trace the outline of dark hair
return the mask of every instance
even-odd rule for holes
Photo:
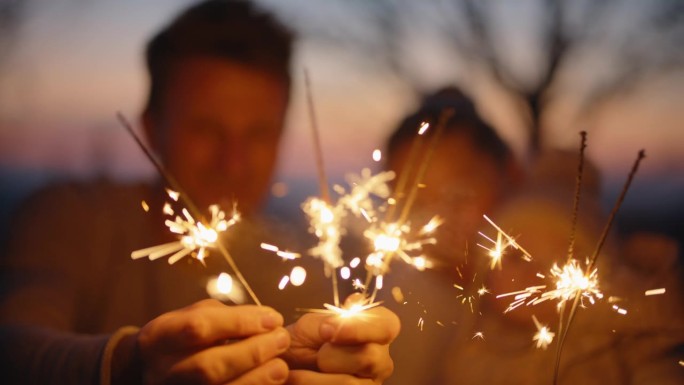
[[[476,111],[474,103],[458,89],[454,87],[448,87],[424,98],[422,104],[418,110],[404,119],[390,137],[387,144],[387,152],[390,158],[401,144],[409,143],[415,139],[418,129],[422,122],[428,122],[432,124],[437,124],[443,112],[449,108],[453,109],[453,114],[446,122],[442,135],[448,135],[452,133],[462,133],[468,136],[478,149],[490,155],[500,169],[504,170],[512,155],[511,150],[491,126],[482,120]],[[428,130],[425,135],[431,135],[435,130]]]
[[[182,13],[150,40],[146,50],[146,63],[150,78],[150,88],[146,110],[151,111],[156,109],[170,70],[175,62],[191,56],[206,56],[223,58],[264,70],[282,78],[289,88],[290,78],[290,61],[293,33],[270,14],[257,8],[253,3],[241,0],[208,0],[192,6]]]

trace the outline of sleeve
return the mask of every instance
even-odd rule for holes
[[[9,384],[96,384],[99,380],[100,359],[108,337],[79,334],[79,320],[89,311],[83,305],[85,281],[96,278],[84,273],[92,270],[86,257],[91,255],[97,236],[92,230],[88,234],[86,227],[95,228],[97,219],[88,222],[88,215],[93,216],[92,210],[88,210],[90,196],[73,184],[45,190],[30,198],[22,208],[12,225],[6,254],[1,262],[0,313],[0,361],[4,367],[3,378],[10,378]]]
[[[0,360],[2,367],[3,383],[8,384],[36,385],[65,384],[99,384],[99,372],[101,356],[108,339],[107,335],[90,336],[58,331],[53,329],[24,325],[1,325],[0,330]]]

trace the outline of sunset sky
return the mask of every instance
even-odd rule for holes
[[[124,0],[58,1],[33,0],[26,3],[18,23],[13,27],[9,49],[0,58],[0,170],[46,170],[81,175],[100,173],[126,179],[151,176],[151,169],[132,141],[117,124],[113,114],[120,110],[133,119],[138,117],[146,86],[141,50],[147,38],[186,4],[185,0],[143,1]],[[314,178],[313,153],[302,93],[301,68],[307,67],[311,74],[327,167],[334,178],[372,164],[371,151],[381,145],[402,116],[417,106],[416,85],[425,91],[447,84],[461,84],[474,75],[465,73],[460,59],[431,27],[429,2],[406,7],[407,28],[401,49],[404,66],[411,68],[412,85],[391,72],[380,58],[351,44],[335,45],[331,38],[316,36],[321,31],[340,36],[341,40],[375,42],[379,32],[371,19],[343,1],[313,2],[302,0],[261,0],[299,30],[300,37],[294,69],[294,96],[288,118],[288,133],[283,144],[278,180]],[[684,192],[684,72],[680,66],[651,74],[590,109],[591,114],[581,115],[582,102],[591,86],[611,76],[624,57],[611,54],[613,47],[632,42],[640,49],[659,37],[637,29],[643,10],[639,2],[629,1],[607,19],[606,38],[578,56],[574,71],[567,72],[545,119],[550,147],[576,148],[577,130],[590,130],[589,155],[604,172],[610,192],[625,175],[638,149],[646,148],[648,156],[642,171],[642,184],[635,187],[650,199],[679,199],[675,192]],[[534,21],[540,17],[529,0],[515,9],[502,5],[495,15],[497,33],[509,39],[502,42],[505,59],[521,78],[529,77],[537,54]],[[521,155],[525,149],[524,122],[516,105],[498,85],[483,77],[467,88],[481,111]]]

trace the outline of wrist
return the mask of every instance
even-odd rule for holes
[[[142,382],[142,365],[139,352],[137,340],[139,328],[131,326],[127,326],[119,329],[111,336],[106,346],[101,363],[100,378],[100,385],[139,384]]]

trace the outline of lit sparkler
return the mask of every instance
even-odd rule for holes
[[[383,302],[372,302],[370,299],[359,296],[358,299],[350,301],[344,305],[338,306],[326,303],[323,305],[325,309],[303,309],[309,312],[336,315],[342,318],[347,318],[361,315],[366,310],[379,306]]]
[[[576,259],[572,259],[565,265],[562,268],[554,264],[550,272],[556,281],[556,289],[545,292],[533,304],[539,303],[549,299],[559,299],[559,306],[561,306],[571,299],[578,297],[582,300],[586,299],[593,305],[596,298],[600,299],[604,296],[599,289],[597,272],[596,268],[587,273],[583,270]]]
[[[174,220],[166,220],[165,224],[171,232],[179,236],[180,240],[134,251],[130,254],[133,260],[146,257],[153,260],[169,255],[168,263],[172,264],[189,255],[203,263],[209,249],[215,248],[220,234],[224,232],[239,221],[240,217],[239,213],[235,210],[230,218],[226,218],[226,214],[215,205],[209,207],[212,216],[208,224],[197,221],[186,209],[182,209],[182,215],[177,215]]]
[[[381,222],[373,225],[364,232],[364,236],[373,242],[373,252],[367,257],[366,264],[373,276],[380,276],[386,273],[389,266],[388,259],[393,255],[397,256],[406,263],[420,270],[431,267],[432,263],[422,255],[413,256],[410,254],[421,253],[423,245],[436,243],[436,239],[432,237],[422,238],[412,241],[408,241],[411,229],[408,222],[400,226],[398,223],[385,223]],[[423,227],[419,234],[430,234],[436,227],[435,223],[441,223],[440,219],[437,217]]]
[[[581,138],[580,157],[573,208],[573,214],[567,262],[563,267],[555,263],[549,273],[555,281],[555,289],[545,290],[547,285],[532,286],[518,291],[497,295],[497,298],[514,296],[514,300],[504,312],[510,311],[524,304],[529,305],[535,305],[551,299],[558,301],[558,311],[560,315],[558,334],[559,338],[554,371],[554,384],[557,383],[562,349],[568,330],[571,325],[578,308],[586,300],[592,304],[603,296],[599,288],[597,270],[595,266],[596,262],[616,214],[627,192],[640,163],[644,156],[644,151],[640,151],[604,228],[593,254],[587,259],[584,269],[574,257],[575,227],[577,219],[584,161],[584,151],[586,147],[586,132],[581,132]],[[490,220],[486,217],[484,218],[499,231],[495,240],[481,233],[480,234],[494,245],[490,247],[478,245],[487,250],[491,260],[490,265],[492,269],[496,266],[501,267],[501,259],[506,248],[510,246],[519,247],[513,238],[509,236]],[[545,347],[555,335],[533,318],[538,331],[533,340],[537,341],[537,347]],[[655,295],[664,293],[664,289],[647,290],[645,295]],[[566,304],[571,300],[573,301],[568,316],[564,319]],[[627,314],[626,310],[613,304],[613,309],[623,315]],[[530,254],[519,248],[527,258],[531,259]],[[538,277],[543,279],[547,276],[537,273]]]
[[[173,190],[167,190],[169,197],[175,201],[181,200],[185,207],[182,211],[183,216],[177,216],[173,222],[169,220],[165,223],[170,230],[181,237],[179,241],[140,250],[132,253],[133,259],[147,256],[152,260],[169,254],[174,253],[169,259],[170,264],[198,250],[194,257],[203,262],[207,248],[216,248],[224,258],[255,304],[260,305],[262,304],[241,273],[229,252],[221,242],[219,235],[239,220],[239,215],[234,207],[234,214],[230,219],[226,219],[225,213],[217,206],[213,205],[209,207],[212,217],[210,221],[205,221],[201,212],[187,194],[183,192],[179,184],[138,136],[122,113],[117,113],[117,119],[132,137],[162,178]],[[168,215],[175,215],[170,204],[165,204],[162,211]]]
[[[436,215],[418,231],[418,237],[411,237],[411,225],[408,218],[417,194],[442,131],[447,121],[453,114],[453,109],[447,109],[442,113],[434,135],[414,176],[412,170],[423,142],[423,137],[429,128],[429,123],[423,122],[418,130],[418,137],[412,144],[407,162],[407,167],[402,173],[397,183],[393,196],[386,200],[389,206],[383,219],[369,220],[371,226],[364,232],[364,236],[370,240],[373,248],[366,260],[366,265],[368,273],[365,286],[367,291],[374,276],[375,284],[370,298],[374,298],[380,289],[383,275],[387,273],[392,261],[398,258],[420,270],[431,267],[431,262],[421,254],[424,245],[436,243],[436,239],[430,236],[439,226],[444,221]],[[399,216],[395,220],[395,213],[401,208]],[[407,195],[404,189],[410,185]],[[408,184],[412,174],[412,182]]]
[[[502,268],[502,258],[509,247],[511,247],[522,252],[523,254],[523,258],[529,261],[532,259],[531,255],[516,242],[514,238],[507,234],[486,215],[482,215],[497,231],[496,240],[493,239],[481,232],[478,232],[481,236],[493,244],[493,246],[488,247],[478,243],[477,245],[487,251],[487,254],[490,259],[490,269],[494,269],[495,267]]]

